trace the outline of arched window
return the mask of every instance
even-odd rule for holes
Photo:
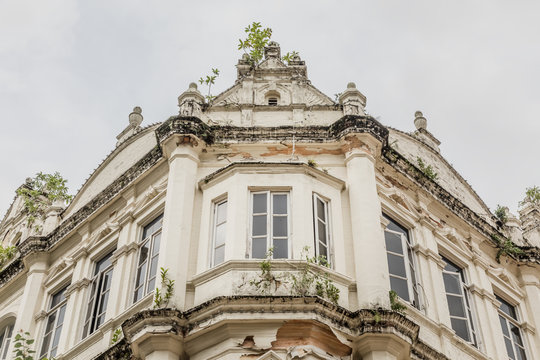
[[[13,333],[14,324],[14,320],[9,322],[5,325],[1,327],[0,328],[0,360],[4,360],[8,359],[8,350]]]
[[[266,104],[270,106],[276,106],[278,105],[280,100],[280,93],[274,90],[270,90],[272,91],[268,91],[265,96]]]

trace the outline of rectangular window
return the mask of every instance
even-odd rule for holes
[[[448,306],[450,315],[451,325],[456,334],[465,340],[477,346],[477,341],[472,319],[472,310],[467,287],[463,270],[458,266],[447,259],[443,257],[443,261],[447,264],[443,270],[443,278]]]
[[[225,200],[215,204],[214,209],[214,217],[213,240],[213,247],[212,266],[216,266],[224,261],[225,251],[226,228],[227,214],[227,200]]]
[[[112,278],[113,269],[112,260],[111,262],[112,252],[101,259],[96,265],[93,278],[90,287],[91,291],[87,309],[86,319],[83,330],[83,338],[92,333],[104,323]]]
[[[273,248],[273,259],[288,258],[289,254],[289,225],[288,221],[289,203],[289,194],[286,192],[274,192],[266,191],[260,192],[252,193],[252,217],[251,230],[252,258],[265,258],[269,248]]]
[[[152,291],[154,290],[156,283],[157,269],[158,263],[161,234],[163,215],[160,215],[150,223],[143,228],[142,239],[140,243],[138,260],[137,265],[137,273],[135,282],[135,286],[133,302],[137,302]]]
[[[499,317],[500,321],[508,357],[513,360],[526,360],[526,353],[520,330],[517,314],[515,307],[496,295],[496,298],[501,304],[499,308]]]
[[[400,298],[410,303],[419,309],[419,300],[418,285],[416,281],[415,258],[410,239],[408,230],[386,215],[382,214],[389,222],[384,231],[391,290],[395,291]]]
[[[65,314],[67,303],[65,293],[67,286],[62,289],[52,296],[51,303],[49,307],[45,331],[40,353],[40,358],[46,358],[51,359],[56,356]]]
[[[330,240],[329,223],[328,202],[316,194],[313,194],[313,201],[314,223],[314,230],[315,240],[314,238],[316,256],[324,256],[330,264],[330,251],[329,244]]]

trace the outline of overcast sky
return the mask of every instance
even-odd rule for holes
[[[492,210],[498,204],[505,204],[515,212],[527,186],[540,185],[540,120],[540,1],[534,1],[325,1],[148,1],[0,0],[0,218],[12,202],[16,188],[36,172],[59,172],[68,179],[71,192],[75,192],[99,163],[115,146],[115,137],[128,124],[128,115],[134,106],[142,106],[145,124],[160,122],[177,113],[177,97],[189,84],[216,67],[222,71],[213,93],[218,93],[232,85],[236,76],[235,65],[240,54],[236,46],[245,26],[256,20],[273,29],[272,39],[280,43],[283,51],[297,50],[308,67],[308,76],[314,85],[329,96],[344,90],[348,82],[353,81],[368,100],[367,110],[384,124],[405,131],[413,131],[414,111],[421,110],[428,120],[428,128],[442,143],[440,147],[443,155],[473,187]]]

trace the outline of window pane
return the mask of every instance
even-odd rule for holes
[[[252,258],[263,259],[266,257],[267,248],[266,250],[267,238],[265,237],[263,238],[254,238],[252,241]]]
[[[215,245],[216,247],[224,244],[225,243],[226,229],[226,224],[224,223],[222,224],[217,226],[216,228],[215,241]]]
[[[317,216],[324,221],[326,221],[325,206],[325,204],[321,199],[317,198]]]
[[[47,354],[49,347],[52,334],[52,332],[47,332],[43,340],[42,346],[40,354],[41,357]],[[0,344],[1,346],[1,342]]]
[[[253,194],[253,213],[266,213],[267,211],[267,195],[268,194],[265,193],[261,194]]]
[[[508,356],[512,359],[514,360],[516,359],[514,353],[513,346],[511,342],[508,338],[504,338],[505,342],[505,344]]]
[[[267,216],[265,215],[259,215],[257,216],[253,216],[253,223],[252,234],[253,236],[266,235],[267,233]]]
[[[398,295],[401,298],[406,301],[410,301],[408,287],[407,281],[403,279],[396,278],[392,276],[390,278],[390,283],[391,289],[395,291]]]
[[[399,276],[406,278],[406,271],[404,259],[402,256],[395,255],[390,253],[387,253],[387,257],[389,270],[390,274],[396,275]]]
[[[515,343],[520,345],[523,346],[523,343],[521,337],[519,328],[513,324],[510,324],[511,331],[513,340]]]
[[[517,316],[516,314],[515,307],[511,305],[503,299],[496,295],[495,294],[496,299],[500,302],[501,302],[499,309],[514,319],[517,320]]]
[[[319,254],[317,255],[324,256],[327,260],[327,261],[329,260],[326,246],[323,245],[319,243]]]
[[[149,293],[152,291],[154,291],[155,287],[156,280],[155,277],[149,281],[147,291],[146,293],[148,294]],[[141,288],[141,292],[142,290],[144,288]]]
[[[274,239],[273,244],[274,248],[273,249],[273,258],[276,259],[284,258],[288,258],[288,243],[287,239]]]
[[[400,254],[403,254],[402,240],[400,235],[387,231],[385,231],[385,236],[386,250],[392,252]]]
[[[64,288],[53,295],[50,308],[51,309],[53,308],[65,299],[65,298],[64,294],[67,287]]]
[[[445,270],[450,272],[461,273],[461,268],[460,268],[445,258],[443,256],[443,261],[447,264],[444,269]]]
[[[149,279],[155,277],[157,273],[158,257],[154,257],[151,262],[150,267]]]
[[[138,270],[137,278],[136,283],[136,288],[137,288],[143,284],[145,279],[146,271],[146,265],[142,265]]]
[[[226,220],[227,212],[227,202],[224,202],[217,205],[217,215],[216,220],[218,224],[223,222]]]
[[[152,255],[160,254],[159,253],[160,244],[161,236],[161,232],[160,232],[154,236],[153,250]]]
[[[500,315],[499,314],[499,318],[501,325],[502,331],[505,336],[510,337],[510,334],[507,326],[507,322],[505,318]]]
[[[320,241],[324,244],[328,243],[327,242],[326,235],[326,225],[319,220],[317,220],[318,228],[318,236]]]
[[[273,219],[273,236],[278,237],[284,237],[288,236],[287,227],[287,217],[281,216],[274,216]]]
[[[51,331],[53,328],[56,319],[56,315],[57,313],[55,310],[55,312],[51,314],[48,318],[48,319],[45,332],[47,333]]]
[[[222,246],[215,249],[214,260],[214,265],[217,265],[223,262],[224,260],[224,252],[225,248],[226,247]]]
[[[273,195],[273,214],[287,214],[287,195],[285,194],[275,194],[277,195]]]
[[[449,293],[462,295],[461,286],[461,281],[458,275],[443,273],[443,278],[445,286],[446,292]]]
[[[141,238],[145,239],[150,236],[156,231],[161,228],[163,215],[160,215],[145,227],[143,231],[143,237]]]
[[[102,271],[108,267],[111,263],[111,257],[113,252],[111,252],[99,261],[96,265],[95,275],[99,274]]]
[[[54,335],[53,341],[52,344],[51,349],[56,349],[58,346],[61,332],[61,328],[62,327],[58,328]]]
[[[140,286],[135,292],[134,297],[134,302],[136,302],[141,299],[143,295],[144,287]]]
[[[150,242],[148,241],[140,248],[140,252],[138,264],[139,266],[146,261],[149,251],[149,246]]]
[[[516,351],[517,359],[520,360],[526,360],[526,356],[524,348],[516,347]]]
[[[463,302],[463,298],[464,297],[447,294],[447,299],[449,308],[449,312],[451,316],[464,317],[466,317],[465,312],[465,310]]]
[[[462,319],[451,318],[451,321],[452,329],[457,332],[455,333],[462,338],[467,341],[470,341],[470,337],[468,328],[466,320]]]

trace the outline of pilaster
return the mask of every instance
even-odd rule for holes
[[[358,304],[360,308],[389,307],[389,293],[390,287],[386,254],[384,246],[383,233],[380,223],[381,207],[377,192],[374,162],[378,141],[367,134],[352,136],[347,145],[351,147],[346,156],[347,175],[351,217],[355,275],[357,284]]]
[[[526,295],[525,297],[526,309],[530,319],[534,324],[535,332],[524,330],[524,331],[529,339],[534,339],[534,344],[531,340],[530,348],[531,358],[536,358],[540,357],[540,278],[538,266],[531,267],[527,266],[521,266],[520,269],[523,287],[523,289]]]
[[[169,166],[169,172],[163,220],[163,229],[158,269],[162,267],[168,269],[169,278],[175,281],[174,293],[168,306],[183,309],[185,305],[186,285],[188,273],[189,255],[194,199],[196,188],[196,176],[199,162],[200,140],[190,135],[179,135],[175,134],[163,142],[164,155],[168,158]]]

